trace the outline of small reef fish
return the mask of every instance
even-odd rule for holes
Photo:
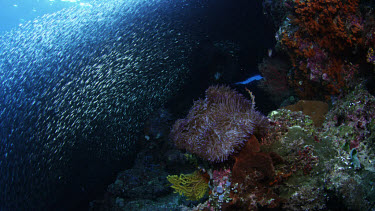
[[[268,55],[271,59],[272,56],[272,52],[273,53],[272,49],[268,49]]]
[[[253,76],[244,81],[235,83],[236,84],[240,84],[245,85],[243,84],[248,84],[256,80],[260,80],[264,78],[260,75],[256,75],[254,76]]]

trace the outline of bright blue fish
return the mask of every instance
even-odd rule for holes
[[[244,81],[235,83],[236,84],[248,84],[256,80],[260,80],[264,78],[260,75],[256,75],[254,76],[253,76]]]

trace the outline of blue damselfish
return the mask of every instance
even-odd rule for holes
[[[254,76],[253,76],[244,81],[235,83],[236,84],[248,84],[252,82],[252,81],[264,79],[263,78],[261,75],[256,75]]]

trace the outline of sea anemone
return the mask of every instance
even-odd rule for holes
[[[227,160],[229,156],[238,151],[253,133],[264,134],[268,127],[268,119],[260,113],[254,110],[254,106],[251,101],[247,99],[242,95],[231,89],[227,86],[211,86],[206,91],[206,98],[195,102],[186,118],[177,120],[174,125],[171,132],[171,138],[178,148],[186,150],[197,155],[206,160],[214,162],[221,162]]]

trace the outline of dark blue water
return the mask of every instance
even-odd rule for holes
[[[272,43],[266,43],[265,34],[253,32],[269,30],[262,22],[250,23],[262,17],[260,3],[252,6],[246,1],[234,5],[226,1],[209,1],[133,0],[125,1],[111,0],[86,2],[31,1],[27,4],[21,1],[10,1],[1,6],[0,63],[0,188],[0,210],[60,210],[85,209],[89,202],[101,194],[119,171],[131,167],[136,151],[137,140],[142,134],[146,119],[174,97],[182,96],[192,102],[190,98],[206,88],[216,71],[221,69],[233,74],[228,79],[228,83],[247,78],[240,74],[247,71],[252,75],[251,71]],[[230,53],[225,63],[221,56],[222,51],[236,53],[233,59]],[[179,101],[173,101],[177,108]],[[191,94],[181,91],[190,90]]]

